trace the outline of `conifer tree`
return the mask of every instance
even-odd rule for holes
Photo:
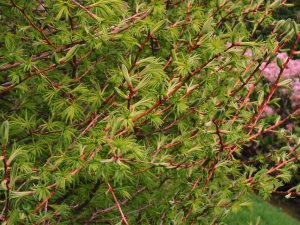
[[[299,167],[296,163],[299,158],[299,137],[283,129],[283,125],[298,116],[300,109],[296,108],[284,117],[273,118],[265,117],[265,109],[270,105],[278,105],[278,98],[273,98],[278,89],[288,85],[288,80],[282,80],[282,75],[290,60],[299,53],[297,48],[300,39],[299,26],[292,19],[276,21],[272,17],[272,12],[279,7],[285,7],[286,0],[263,1],[259,0],[38,0],[1,0],[0,5],[0,136],[1,140],[0,173],[0,219],[3,224],[221,224],[222,219],[235,209],[248,204],[242,199],[246,194],[254,191],[266,198],[274,192],[280,192],[289,197],[299,194],[299,185],[283,191],[279,188],[288,182]],[[280,71],[272,84],[263,83],[263,70],[284,50],[288,55],[284,60],[276,59]],[[263,137],[270,134],[280,136],[284,142],[278,144],[278,149],[256,149],[252,147]]]

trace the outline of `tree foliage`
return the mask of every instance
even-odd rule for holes
[[[6,224],[218,224],[232,210],[248,204],[241,197],[253,190],[266,197],[288,182],[299,166],[293,163],[299,159],[299,138],[282,129],[281,125],[296,116],[300,110],[296,109],[284,118],[265,120],[263,112],[269,104],[276,104],[274,94],[279,87],[287,84],[280,78],[289,61],[297,54],[297,44],[300,38],[299,27],[293,20],[275,21],[270,14],[278,7],[284,7],[286,1],[232,0],[88,0],[2,0],[0,4],[0,72],[0,120],[2,124],[0,131],[2,148],[1,163],[1,220]],[[291,140],[290,146],[269,151],[257,150],[250,153],[256,157],[250,160],[244,150],[269,132]],[[280,71],[275,81],[270,85],[262,85],[263,62],[271,63],[280,51],[288,51],[288,56],[284,61],[277,60]],[[300,191],[297,186],[287,191],[286,196],[295,195]],[[284,48],[292,43],[291,51]],[[272,30],[265,36],[265,29]]]

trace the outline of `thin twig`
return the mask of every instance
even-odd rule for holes
[[[117,207],[121,215],[122,219],[123,222],[127,225],[129,224],[123,212],[116,196],[114,193],[112,188],[109,182],[107,182],[108,186],[108,189],[111,193],[113,197]]]

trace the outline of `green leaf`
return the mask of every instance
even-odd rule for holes
[[[115,90],[119,96],[125,99],[128,99],[128,96],[117,87],[114,87]]]
[[[121,67],[122,69],[122,73],[125,79],[130,86],[132,86],[131,79],[129,75],[128,71],[125,65],[123,63]]]
[[[75,55],[78,50],[80,46],[81,45],[75,45],[71,48],[70,48],[65,57],[62,58],[58,60],[60,64],[61,63],[64,63],[70,60]]]
[[[11,191],[10,193],[10,197],[11,199],[20,198],[27,196],[29,196],[33,194],[33,192],[31,191],[22,191],[24,192],[16,191]]]
[[[289,85],[290,83],[291,85],[292,79],[287,79],[283,80],[283,81],[278,83],[278,86],[284,87],[282,86],[288,87]]]
[[[297,34],[298,36],[299,31],[297,23],[294,21],[291,23],[293,24],[293,28],[296,36]]]
[[[278,66],[282,71],[283,68],[283,64],[282,59],[278,58],[277,57],[277,61],[276,61]]]
[[[153,26],[151,30],[151,33],[152,35],[157,31],[164,25],[165,22],[166,21],[162,20],[160,21]]]
[[[6,144],[8,143],[9,137],[9,123],[7,120],[3,122],[0,128],[1,144],[7,145]]]
[[[211,32],[213,28],[212,27],[213,18],[208,18],[210,19],[206,20],[202,28],[201,33],[203,35],[210,32],[210,30]]]

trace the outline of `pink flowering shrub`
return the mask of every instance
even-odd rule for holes
[[[290,99],[292,102],[292,106],[295,107],[299,107],[300,105],[300,84],[299,79],[297,79],[292,83],[291,88],[292,86],[292,92],[290,98]]]
[[[299,82],[300,74],[300,59],[290,59],[286,67],[283,71],[282,75],[283,79],[290,79],[292,80],[289,86],[291,88],[290,93],[287,89],[283,88],[282,87],[280,91],[281,95],[288,95],[289,99],[291,100],[291,104],[293,108],[299,107],[300,105],[300,80]],[[260,67],[263,73],[264,77],[268,82],[273,83],[275,82],[280,72],[280,68],[277,64],[277,59],[276,59],[267,65],[266,66],[267,62],[262,63],[261,67]],[[288,57],[287,53],[280,53],[276,56],[284,62],[287,58]]]
[[[296,59],[296,60],[291,59],[288,63],[286,68],[284,70],[282,76],[287,79],[292,79],[300,76],[300,59]],[[274,82],[279,74],[280,73],[280,69],[276,62],[276,60],[275,60],[269,64],[263,71],[263,73],[266,79],[270,82]],[[287,57],[287,53],[279,53],[276,57],[282,60],[286,60],[288,56]],[[261,69],[263,69],[265,67],[266,63],[265,61],[264,63],[262,63]]]

